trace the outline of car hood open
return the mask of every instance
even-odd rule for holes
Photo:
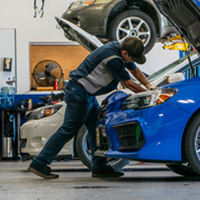
[[[97,48],[103,45],[103,43],[96,37],[90,34],[85,31],[67,20],[61,18],[55,17],[58,23],[65,33],[68,34],[76,41],[89,51],[91,52]]]
[[[162,14],[177,28],[180,33],[190,44],[197,52],[200,56],[200,2],[197,0],[168,0],[158,1],[154,0],[154,2]]]

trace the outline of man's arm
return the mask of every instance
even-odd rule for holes
[[[154,86],[150,84],[146,77],[145,76],[140,70],[137,66],[135,69],[133,69],[129,70],[132,75],[142,84],[149,90],[153,90],[157,88],[157,87]]]
[[[132,75],[142,84],[145,86],[149,84],[148,80],[147,79],[143,73],[142,73],[138,67],[134,68],[136,69],[129,70]]]
[[[146,89],[142,87],[141,86],[134,82],[130,79],[129,80],[123,81],[122,81],[127,88],[136,93],[146,91]]]

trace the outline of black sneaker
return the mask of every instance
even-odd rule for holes
[[[109,177],[119,177],[124,175],[124,173],[116,171],[110,166],[108,166],[104,168],[99,170],[92,170],[92,177],[97,178],[101,178],[106,177],[104,178]]]
[[[36,165],[32,163],[31,163],[29,167],[28,168],[29,171],[34,173],[39,176],[45,179],[55,179],[59,177],[59,175],[55,174],[51,174],[51,168],[47,166],[40,165]]]

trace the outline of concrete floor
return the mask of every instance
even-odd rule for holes
[[[27,171],[30,161],[23,162],[19,161],[0,161],[0,200],[60,200],[88,200],[92,199],[99,200],[150,200],[188,200],[199,199],[200,195],[200,178],[182,177],[168,170],[165,165],[148,163],[147,165],[137,165],[136,162],[132,162],[124,168],[125,175],[121,178],[103,179],[91,178],[91,172],[78,161],[73,161],[67,162],[53,162],[51,166],[54,173],[58,173],[61,177],[59,179],[49,180],[45,180]]]

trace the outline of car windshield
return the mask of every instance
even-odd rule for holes
[[[177,60],[163,68],[154,73],[148,77],[147,78],[150,83],[154,81],[162,76],[175,67],[181,63],[188,59],[188,57],[186,56],[183,57]],[[193,52],[189,54],[191,56],[195,54],[195,52]]]

